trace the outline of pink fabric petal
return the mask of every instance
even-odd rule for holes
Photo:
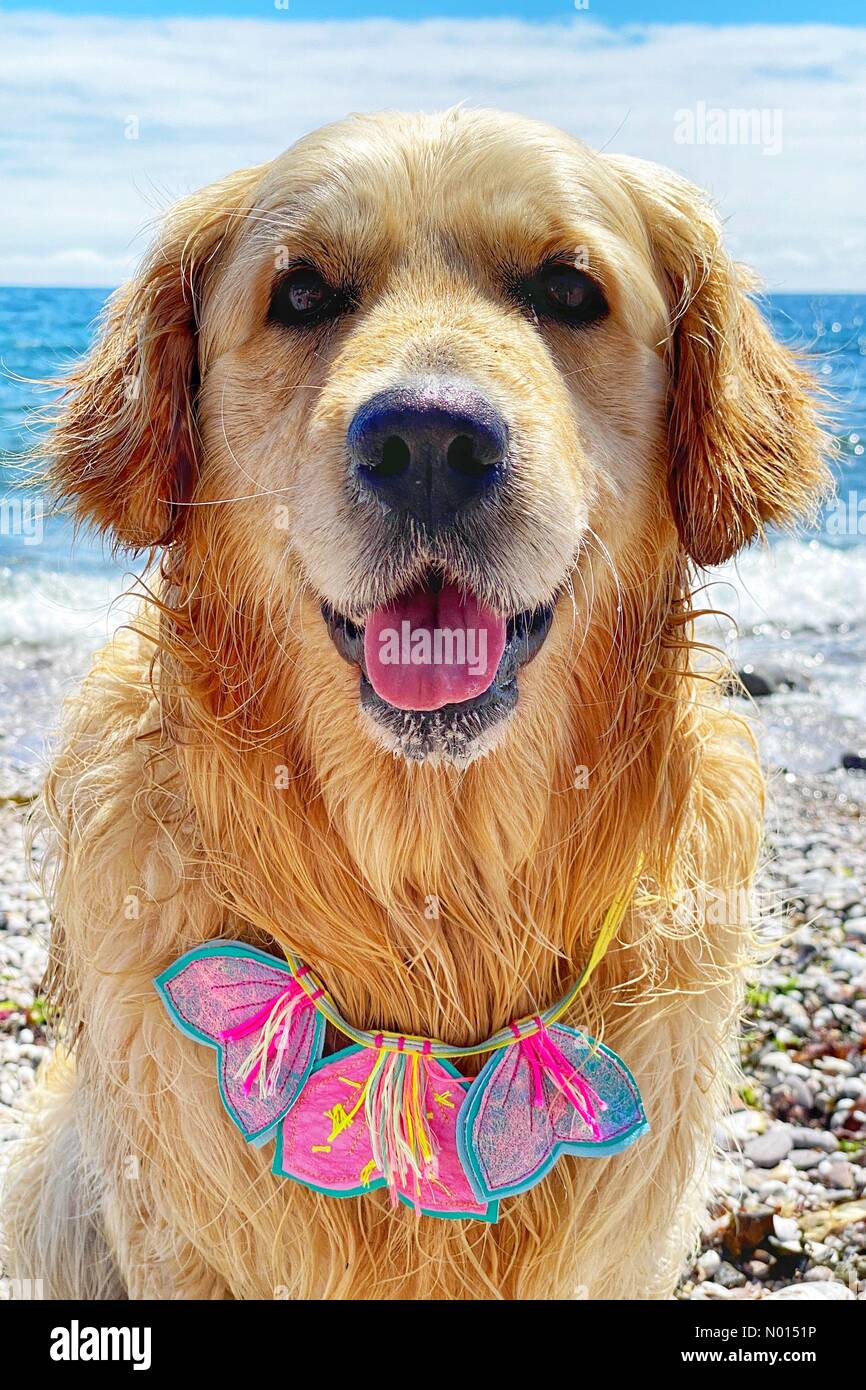
[[[257,1035],[275,1006],[294,988],[291,972],[275,959],[236,943],[222,943],[194,949],[158,978],[157,986],[179,1025],[192,1036],[217,1048],[220,1092],[229,1114],[248,1139],[259,1138],[272,1129],[296,1096],[320,1050],[324,1025],[310,1002],[303,998],[271,1052],[272,1065],[267,1087],[245,1073],[244,1066]]]
[[[375,1165],[361,1095],[378,1055],[373,1049],[349,1048],[316,1066],[301,1095],[280,1126],[274,1172],[336,1196],[358,1195],[384,1187],[384,1178]],[[464,1095],[462,1080],[436,1060],[424,1058],[427,1071],[427,1119],[436,1154],[436,1173],[433,1179],[397,1185],[397,1195],[410,1206],[417,1206],[427,1214],[446,1216],[464,1215],[490,1219],[488,1202],[478,1202],[465,1175],[456,1146],[456,1121]]]
[[[547,1173],[561,1151],[589,1156],[610,1154],[632,1143],[647,1127],[637,1087],[626,1067],[616,1055],[579,1032],[555,1024],[531,1048],[517,1042],[493,1057],[479,1075],[461,1113],[459,1133],[463,1161],[477,1195],[489,1198],[513,1194],[528,1189]]]
[[[291,977],[287,968],[269,964],[262,957],[251,954],[227,954],[214,950],[207,953],[192,952],[173,967],[176,973],[166,972],[164,988],[180,1016],[213,1041],[220,1041],[225,1031],[249,1020],[283,991]]]

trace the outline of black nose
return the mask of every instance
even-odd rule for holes
[[[390,509],[401,512],[433,530],[448,526],[457,514],[503,483],[509,434],[504,420],[488,401],[475,392],[457,385],[432,388],[397,387],[372,396],[358,411],[350,425],[347,438],[350,459],[359,484]]]

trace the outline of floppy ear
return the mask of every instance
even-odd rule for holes
[[[750,274],[729,259],[723,247],[720,227],[702,192],[670,172],[639,160],[612,160],[636,197],[667,300],[672,330],[668,346],[670,378],[669,415],[669,498],[682,545],[698,566],[723,563],[772,524],[788,524],[811,515],[830,481],[825,459],[830,446],[815,405],[816,385],[793,354],[778,343],[747,292],[755,287]]]
[[[255,170],[237,173],[179,203],[167,216],[157,240],[135,278],[112,295],[104,313],[98,339],[89,356],[67,377],[66,389],[54,412],[55,422],[47,443],[50,479],[61,500],[70,505],[77,518],[112,534],[120,545],[138,550],[168,543],[174,534],[182,502],[194,487],[197,465],[195,399],[198,382],[197,329],[201,297],[223,241],[241,225]]]

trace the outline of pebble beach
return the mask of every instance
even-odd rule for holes
[[[766,829],[766,863],[758,882],[759,902],[774,905],[763,931],[774,943],[772,958],[750,980],[740,1037],[743,1083],[717,1133],[718,1154],[713,1167],[713,1198],[707,1209],[699,1255],[683,1276],[677,1296],[683,1299],[866,1300],[866,844],[866,772],[841,770],[822,776],[777,775],[772,779]]]

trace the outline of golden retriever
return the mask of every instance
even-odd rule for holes
[[[807,512],[825,483],[824,441],[806,373],[770,334],[700,192],[672,173],[635,159],[595,153],[558,131],[506,114],[461,109],[438,115],[357,116],[308,136],[271,163],[235,173],[173,209],[139,274],[111,299],[96,348],[69,381],[48,447],[54,484],[81,520],[160,560],[137,623],[105,648],[68,712],[66,734],[44,787],[47,889],[55,912],[52,989],[64,1047],[47,1070],[6,1201],[13,1267],[54,1295],[207,1298],[423,1299],[654,1298],[670,1296],[698,1226],[714,1121],[731,1096],[743,973],[754,947],[748,912],[704,914],[705,894],[742,904],[759,846],[763,786],[751,744],[695,655],[692,569],[723,562],[765,529]],[[220,1105],[211,1056],[171,1026],[151,981],[188,947],[225,935],[305,958],[356,1024],[468,1044],[557,999],[580,972],[610,904],[643,865],[640,881],[618,933],[569,1020],[617,1049],[639,1081],[652,1131],[624,1154],[591,1160],[565,1156],[538,1186],[503,1203],[497,1224],[420,1217],[379,1193],[339,1201],[272,1176],[269,1151],[243,1144]],[[386,610],[430,609],[435,597],[484,614],[495,652],[455,677],[372,671],[365,625]]]

